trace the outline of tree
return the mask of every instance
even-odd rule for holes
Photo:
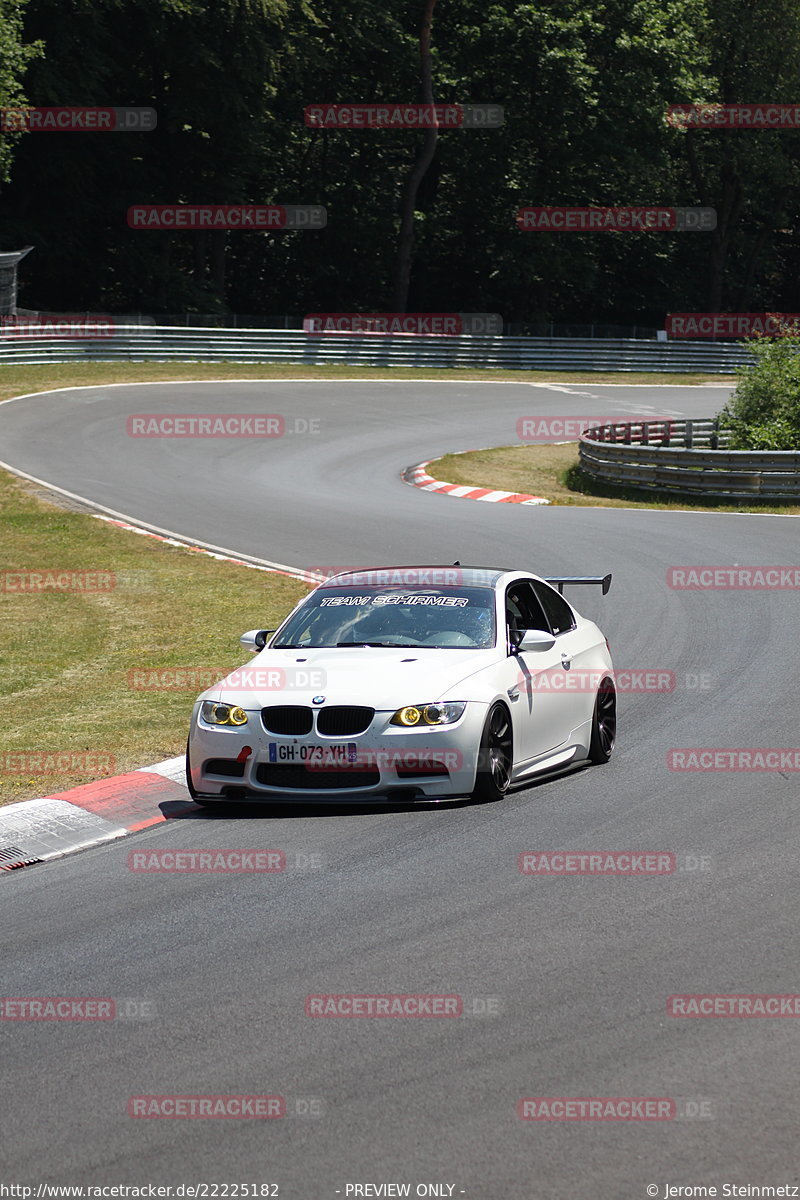
[[[758,129],[688,129],[675,134],[675,141],[684,154],[689,180],[702,205],[717,209],[718,228],[706,239],[709,249],[703,302],[709,311],[744,310],[751,305],[760,267],[774,239],[774,231],[796,216],[800,166],[796,132]],[[800,12],[794,0],[752,0],[744,6],[737,0],[708,0],[704,39],[708,76],[702,88],[686,91],[676,102],[739,104],[761,101],[794,104],[800,68]],[[769,288],[760,303],[774,307]]]
[[[667,105],[678,102],[765,99],[763,79],[772,79],[771,97],[794,103],[800,56],[800,13],[793,0],[756,0],[745,10],[737,0],[511,0],[406,3],[400,0],[229,0],[25,0],[0,0],[0,11],[26,13],[18,43],[46,42],[45,57],[31,61],[25,87],[34,104],[146,105],[158,110],[157,130],[141,134],[35,134],[18,141],[13,180],[0,197],[0,217],[6,245],[37,244],[24,280],[28,307],[102,311],[288,313],[406,308],[431,311],[498,311],[510,322],[594,322],[661,326],[665,310],[728,307],[795,308],[800,249],[798,214],[800,139],[796,132],[684,132],[665,123]],[[315,232],[146,232],[127,229],[126,210],[132,203],[281,203],[325,204],[329,227]],[[629,234],[522,233],[514,223],[515,209],[527,205],[659,205],[715,207],[720,218],[717,233]],[[494,103],[506,111],[500,129],[431,129],[422,142],[415,129],[330,129],[305,126],[302,109],[316,102],[410,101],[419,95],[422,63],[424,100],[442,103]]]
[[[17,107],[26,104],[23,83],[23,78],[30,62],[44,52],[41,41],[26,43],[23,38],[24,11],[27,0],[0,0],[0,108]],[[4,134],[0,138],[0,181],[9,182],[15,147],[22,135]]]
[[[125,214],[132,203],[237,202],[272,198],[257,195],[261,182],[252,176],[253,147],[261,129],[281,47],[281,28],[288,7],[284,0],[29,0],[26,31],[45,42],[45,57],[30,68],[29,93],[40,105],[153,106],[159,119],[155,131],[144,133],[41,133],[25,138],[19,152],[17,181],[8,198],[5,228],[32,232],[39,254],[26,282],[39,307],[125,311],[224,310],[224,234],[200,235],[129,230]]]
[[[434,158],[438,137],[438,126],[434,123],[430,128],[426,128],[417,158],[403,188],[400,228],[398,242],[393,312],[406,312],[414,241],[414,211],[419,187]],[[431,40],[433,13],[437,0],[426,0],[420,37],[421,102],[432,107],[434,103],[432,73]]]

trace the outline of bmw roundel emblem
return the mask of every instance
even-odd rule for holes
[[[312,698],[312,704],[316,704],[315,705],[324,703],[326,697],[323,695],[318,695]]]

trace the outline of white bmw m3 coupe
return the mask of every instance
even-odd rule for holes
[[[615,744],[616,694],[609,646],[596,624],[582,617],[562,595],[565,585],[598,585],[607,593],[612,576],[541,578],[527,571],[454,566],[394,567],[344,573],[327,578],[297,605],[277,630],[251,630],[240,641],[258,656],[203,693],[195,702],[187,746],[186,774],[190,794],[201,805],[243,801],[377,799],[430,802],[461,797],[497,801],[513,786],[574,764],[608,762]]]

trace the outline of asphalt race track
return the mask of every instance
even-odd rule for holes
[[[796,747],[800,672],[800,605],[797,591],[676,591],[667,587],[666,570],[674,565],[797,565],[796,518],[485,504],[422,492],[400,482],[402,468],[445,452],[515,442],[517,418],[535,415],[713,415],[727,394],[722,388],[265,381],[90,388],[47,394],[0,405],[0,457],[17,468],[121,512],[190,537],[294,566],[453,562],[529,567],[538,573],[614,573],[608,597],[582,591],[573,599],[607,633],[617,667],[672,669],[678,683],[671,694],[621,696],[619,747],[611,763],[515,792],[500,804],[412,809],[248,809],[237,818],[200,813],[2,880],[2,993],[11,996],[105,996],[151,1003],[153,1017],[100,1023],[3,1023],[3,1180],[85,1184],[278,1183],[281,1200],[345,1197],[347,1184],[445,1184],[469,1200],[638,1200],[664,1184],[799,1184],[797,1019],[677,1019],[666,1014],[672,993],[795,993],[798,989],[798,783],[792,772],[674,772],[665,763],[671,747]],[[124,418],[140,412],[213,413],[223,411],[319,420],[319,432],[274,439],[131,439]],[[518,873],[520,852],[557,849],[674,851],[680,869],[662,878],[531,877]],[[292,866],[280,875],[132,874],[125,865],[130,848],[282,848]],[[466,1015],[455,1019],[314,1019],[304,1015],[305,996],[314,993],[443,993],[462,996]],[[130,1095],[285,1095],[288,1116],[281,1120],[135,1120],[125,1112]],[[516,1102],[531,1097],[675,1097],[680,1115],[670,1122],[521,1121]],[[232,666],[242,660],[231,628]]]

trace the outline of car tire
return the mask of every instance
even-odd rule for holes
[[[616,712],[616,692],[613,682],[609,676],[600,682],[596,697],[592,720],[589,759],[593,764],[603,764],[609,762],[615,746],[617,721]]]
[[[481,737],[475,786],[471,798],[479,802],[488,802],[500,800],[507,794],[510,785],[513,762],[513,738],[510,714],[503,704],[497,703],[492,707],[487,716]]]

